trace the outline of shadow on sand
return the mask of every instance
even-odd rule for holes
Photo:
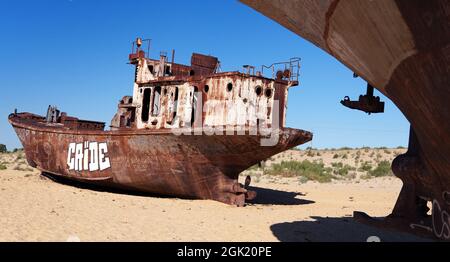
[[[316,203],[313,201],[296,198],[298,196],[304,196],[304,194],[296,192],[289,192],[271,189],[266,188],[252,187],[250,185],[249,189],[254,191],[257,193],[257,197],[253,200],[249,201],[248,200],[249,204],[275,205],[302,205]]]
[[[116,188],[109,186],[105,186],[101,184],[91,184],[95,182],[86,183],[70,179],[60,176],[58,176],[42,172],[41,176],[49,179],[57,183],[70,186],[81,189],[85,189],[94,191],[99,192],[104,192],[120,194],[124,194],[134,196],[144,196],[148,197],[167,198],[174,198],[169,196],[148,193],[131,190]],[[190,198],[185,198],[188,199]]]
[[[276,205],[298,205],[311,204],[315,202],[313,201],[295,198],[298,196],[304,196],[300,193],[294,192],[289,192],[257,187],[250,187],[249,189],[257,192],[257,196],[255,200],[249,201],[249,204]],[[41,176],[45,177],[55,182],[74,187],[82,189],[86,189],[95,191],[100,192],[105,192],[121,194],[125,194],[135,196],[142,196],[164,198],[175,198],[170,196],[156,194],[140,192],[130,190],[118,189],[101,185],[91,184],[85,183],[46,173],[41,173]],[[192,200],[194,198],[183,198],[188,200]]]
[[[369,237],[374,236],[378,237],[381,242],[385,242],[410,241],[414,242],[421,241],[433,241],[430,239],[421,238],[410,234],[403,233],[384,230],[362,224],[354,221],[352,217],[318,217],[312,216],[313,221],[302,221],[281,223],[272,225],[271,229],[274,235],[282,242],[367,242]]]

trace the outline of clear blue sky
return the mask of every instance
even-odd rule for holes
[[[401,112],[387,98],[381,97],[387,102],[384,114],[369,115],[343,107],[339,102],[345,95],[355,98],[365,91],[365,81],[352,78],[352,72],[328,54],[274,22],[235,0],[173,1],[130,0],[126,1],[86,0],[1,0],[0,8],[0,143],[5,143],[9,148],[22,147],[6,117],[15,109],[44,114],[49,104],[53,104],[72,115],[87,119],[109,122],[116,110],[118,100],[124,95],[132,95],[133,68],[126,64],[132,40],[139,36],[153,39],[151,55],[157,56],[160,50],[176,49],[176,62],[189,64],[192,51],[219,56],[224,71],[241,69],[243,64],[261,65],[286,60],[297,55],[302,58],[300,86],[290,90],[287,117],[287,126],[313,131],[315,136],[311,146],[322,148],[349,146],[353,147],[370,146],[407,146],[409,125]]]

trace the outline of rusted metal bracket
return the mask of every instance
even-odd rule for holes
[[[383,113],[385,104],[384,102],[380,101],[380,97],[376,96],[374,96],[374,87],[368,83],[367,88],[366,95],[360,95],[358,101],[353,101],[347,96],[345,96],[343,100],[342,99],[340,103],[345,106],[351,109],[354,109],[363,111],[369,114],[374,113]],[[358,76],[355,72],[353,76],[356,79]]]

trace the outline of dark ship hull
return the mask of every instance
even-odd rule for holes
[[[272,1],[268,0],[239,0],[323,49],[363,78],[395,103],[411,124],[409,147],[408,152],[397,157],[392,164],[393,173],[403,181],[403,187],[391,215],[381,221],[356,213],[355,219],[384,227],[403,230],[417,234],[434,235],[443,240],[450,240],[450,152],[450,88],[450,0],[422,1],[400,0],[385,1],[289,0]],[[428,213],[428,205],[432,207],[431,217]],[[361,106],[352,106],[361,110]],[[361,102],[355,105],[366,105]]]
[[[13,126],[23,146],[29,164],[43,172],[86,183],[122,189],[188,198],[211,199],[230,204],[241,206],[255,195],[238,182],[239,173],[273,155],[312,140],[312,134],[302,130],[282,128],[275,132],[280,137],[274,146],[261,146],[262,135],[205,135],[176,135],[170,130],[125,130],[109,131],[84,129],[73,129],[61,124],[47,123],[43,117],[27,113],[18,113],[9,115],[9,121]]]

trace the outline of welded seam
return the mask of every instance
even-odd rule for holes
[[[325,27],[324,31],[323,36],[325,43],[326,47],[330,53],[334,56],[335,56],[334,52],[332,51],[328,42],[329,33],[330,27],[330,21],[340,1],[341,0],[334,0],[330,5],[325,15]]]

